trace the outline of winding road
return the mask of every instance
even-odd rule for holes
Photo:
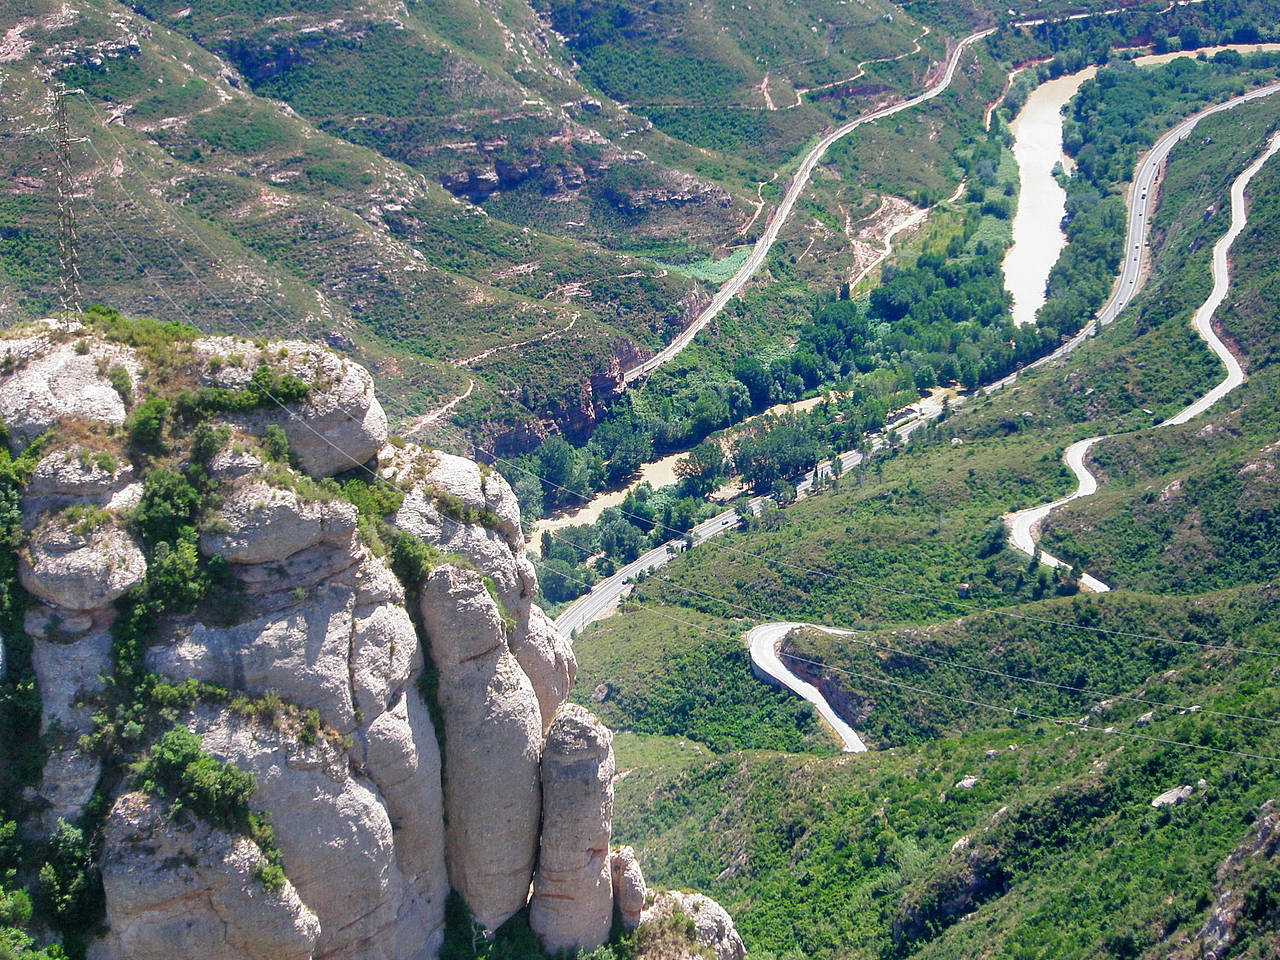
[[[690,325],[654,356],[624,372],[624,380],[627,384],[647,375],[682,351],[706,325],[719,314],[763,264],[809,180],[814,169],[831,146],[862,125],[886,118],[930,100],[943,92],[950,86],[963,53],[973,44],[994,32],[993,28],[972,34],[959,43],[953,52],[943,76],[937,84],[913,98],[845,123],[822,138],[804,157],[784,196],[764,232],[741,267],[720,289],[709,304]]]
[[[1162,427],[1185,423],[1207,410],[1246,380],[1242,366],[1212,329],[1212,317],[1230,289],[1229,249],[1248,223],[1244,195],[1248,183],[1280,148],[1280,133],[1270,138],[1267,148],[1234,180],[1230,189],[1231,223],[1227,232],[1215,243],[1212,253],[1213,290],[1196,311],[1191,324],[1227,369],[1227,376],[1206,394],[1157,426]],[[1110,300],[1098,315],[1097,323],[1110,323],[1131,300],[1136,291],[1146,253],[1145,239],[1148,226],[1148,200],[1158,172],[1173,146],[1188,135],[1200,121],[1206,117],[1280,91],[1280,83],[1272,83],[1243,96],[1212,107],[1185,120],[1160,139],[1141,163],[1129,196],[1130,212],[1124,268]],[[1075,442],[1065,449],[1063,461],[1078,479],[1075,492],[1051,503],[1010,513],[1002,518],[1010,528],[1009,545],[1030,556],[1036,556],[1039,525],[1055,510],[1075,500],[1095,494],[1098,482],[1083,462],[1091,447],[1108,435],[1100,435]],[[1111,589],[1106,584],[1083,571],[1079,579],[1081,587],[1097,593]],[[1069,565],[1040,549],[1039,560],[1047,566],[1069,569]],[[1046,360],[1076,346],[1092,327],[1092,323]]]
[[[1167,132],[1140,162],[1128,196],[1129,214],[1124,263],[1110,298],[1090,323],[1050,354],[983,388],[988,393],[1014,382],[1020,372],[1039,367],[1076,349],[1098,326],[1112,322],[1131,301],[1141,285],[1151,191],[1169,152],[1204,118],[1280,91],[1279,81],[1195,114]],[[1231,228],[1213,247],[1213,290],[1193,318],[1193,326],[1229,370],[1225,379],[1200,399],[1159,425],[1168,426],[1186,422],[1203,412],[1245,380],[1242,367],[1212,330],[1211,319],[1230,287],[1228,249],[1247,223],[1244,194],[1249,181],[1280,148],[1280,135],[1273,135],[1266,150],[1233,182],[1231,189]],[[569,637],[613,608],[637,577],[665,565],[689,545],[696,545],[737,526],[742,516],[731,508],[695,526],[686,539],[677,538],[644,554],[570,605],[554,622]],[[807,157],[773,223],[748,260],[694,325],[684,332],[685,343],[732,298],[761,263],[817,160],[831,143],[860,124],[899,111],[936,95],[949,83],[963,48],[991,31],[967,37],[954,54],[943,83],[915,99],[857,121],[828,135]],[[817,689],[790,672],[776,655],[779,642],[798,623],[776,622],[756,626],[747,635],[753,669],[811,702],[839,736],[846,752],[859,752],[867,749],[855,731],[843,721]],[[1097,492],[1097,481],[1083,463],[1091,447],[1109,435],[1101,435],[1074,442],[1064,452],[1063,460],[1078,480],[1074,493],[1047,504],[1005,515],[1010,528],[1009,545],[1029,555],[1035,555],[1038,526],[1054,509]],[[872,439],[872,449],[884,445],[892,432],[906,441],[914,431],[941,413],[942,400],[927,398],[916,405],[912,416],[887,426],[884,433]],[[798,494],[810,490],[816,478],[832,475],[829,461],[806,473],[796,484]],[[1111,588],[1086,572],[1078,578],[1082,588],[1101,593]],[[862,461],[862,453],[852,451],[838,456],[846,469]],[[769,496],[759,496],[748,502],[747,509],[758,516]],[[1041,550],[1040,561],[1051,567],[1068,565]],[[648,362],[655,367],[666,359],[660,354]],[[840,633],[834,628],[816,626],[830,633]]]
[[[1020,374],[1047,364],[1074,350],[1100,326],[1111,323],[1132,300],[1140,286],[1146,254],[1145,242],[1148,229],[1148,200],[1161,168],[1174,146],[1191,133],[1197,124],[1205,118],[1273,94],[1280,90],[1280,81],[1260,87],[1241,96],[1210,107],[1182,121],[1165,134],[1141,160],[1128,195],[1129,213],[1123,264],[1111,296],[1092,320],[1076,334],[1050,353],[982,389],[988,394],[1014,382]]]
[[[865,752],[868,748],[851,726],[840,717],[817,688],[796,676],[779,660],[778,649],[782,640],[792,629],[807,625],[793,622],[774,622],[755,627],[746,634],[754,673],[768,681],[790,690],[814,705],[820,715],[840,738],[844,752]],[[815,628],[832,635],[848,634],[852,631],[825,627]]]

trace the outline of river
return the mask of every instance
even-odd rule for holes
[[[1060,224],[1065,213],[1065,192],[1053,176],[1053,167],[1060,162],[1070,171],[1072,163],[1063,151],[1063,109],[1085,81],[1096,75],[1097,67],[1089,68],[1045,82],[1036,87],[1009,128],[1014,138],[1013,153],[1018,166],[1021,187],[1012,229],[1013,241],[1004,261],[1005,284],[1013,299],[1013,319],[1016,326],[1034,322],[1036,312],[1044,304],[1047,278],[1067,241]],[[1179,57],[1210,56],[1227,49],[1244,54],[1280,50],[1280,43],[1215,46],[1193,51],[1145,55],[1133,60],[1137,66],[1152,66],[1167,63]]]
[[[623,489],[599,494],[586,504],[576,509],[534,522],[526,546],[526,551],[539,556],[541,547],[541,536],[544,531],[555,531],[566,527],[594,523],[606,508],[620,506],[630,492],[646,482],[656,489],[676,483],[678,478],[675,471],[676,463],[687,455],[687,451],[681,451],[642,465],[633,481]],[[778,403],[730,428],[729,437],[765,416],[778,416],[787,412],[807,412],[828,398],[825,394],[792,403]]]

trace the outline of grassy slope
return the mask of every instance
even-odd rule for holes
[[[1276,337],[1269,292],[1276,283],[1273,238],[1280,227],[1280,209],[1275,202],[1276,168],[1271,163],[1250,183],[1250,224],[1232,251],[1233,288],[1216,320],[1245,360],[1250,380],[1206,415],[1182,427],[1134,432],[1099,444],[1091,454],[1105,483],[1098,497],[1056,515],[1048,526],[1047,544],[1069,556],[1089,561],[1090,570],[1112,583],[1141,589],[1192,592],[1276,576],[1277,530],[1274,522],[1277,414],[1280,373],[1276,367]],[[1208,142],[1178,148],[1155,217],[1155,247],[1161,263],[1137,323],[1144,328],[1172,327],[1189,336],[1189,318],[1211,286],[1209,260],[1212,243],[1226,230],[1230,219],[1227,185],[1259,149],[1280,116],[1280,106],[1265,103],[1204,128]],[[1193,362],[1205,366],[1212,383],[1222,378],[1222,367],[1202,345],[1188,352]]]
[[[1004,509],[1070,489],[1057,458],[1068,439],[1104,428],[1139,431],[1218,378],[1184,321],[1191,305],[1163,279],[1193,239],[1205,251],[1225,224],[1212,217],[1165,228],[1152,281],[1137,307],[1069,358],[950,418],[917,446],[786,512],[778,528],[731,536],[691,552],[637,593],[642,615],[629,614],[578,638],[583,689],[603,681],[623,692],[614,722],[700,737],[699,717],[646,708],[638,695],[650,678],[617,654],[611,636],[670,657],[675,678],[681,666],[662,635],[684,634],[683,657],[697,663],[702,647],[729,646],[752,620],[791,617],[872,627],[915,622],[868,637],[900,653],[817,637],[802,641],[801,654],[825,662],[825,683],[869,717],[861,724],[882,751],[848,759],[733,751],[706,762],[644,739],[619,741],[620,766],[640,769],[619,784],[619,822],[655,880],[703,885],[734,909],[751,947],[782,953],[794,945],[816,956],[1160,956],[1163,936],[1194,934],[1209,904],[1216,864],[1240,842],[1259,805],[1280,790],[1278,765],[1103,733],[1100,728],[1270,756],[1280,753],[1274,726],[1123,701],[1090,714],[1110,693],[1265,718],[1277,707],[1268,658],[980,615],[964,618],[956,583],[971,583],[983,605],[1060,621],[1198,643],[1229,643],[1276,652],[1277,623],[1268,570],[1266,485],[1253,484],[1252,512],[1227,509],[1253,540],[1248,563],[1208,553],[1192,564],[1197,595],[1178,599],[1120,592],[1094,599],[1066,597],[1014,608],[1037,588],[1020,554],[979,558],[983,523]],[[1216,476],[1226,473],[1197,438],[1206,424],[1247,478],[1267,474],[1268,374],[1255,366],[1238,414],[1216,410],[1186,432],[1163,434],[1149,467],[1130,454],[1125,470]],[[1165,196],[1183,198],[1182,179],[1195,182],[1196,199],[1172,209],[1205,209],[1204,197],[1219,195],[1255,150],[1276,109],[1263,107],[1213,128],[1197,159],[1175,158]],[[1256,223],[1237,255],[1242,268],[1229,317],[1234,337],[1269,357],[1269,263],[1280,225],[1266,216],[1270,202],[1255,200]],[[1087,533],[1092,570],[1111,570],[1151,534],[1153,524],[1135,512],[1120,522],[1093,522]],[[922,661],[910,652],[1087,690],[1040,687]],[[1148,806],[1156,792],[1205,779],[1208,788],[1172,812]],[[1092,733],[1008,715],[1010,705],[1051,717],[1092,717]],[[755,710],[764,695],[742,690],[743,711]],[[665,618],[699,621],[704,630],[662,625]],[[969,773],[979,778],[971,792],[953,786]],[[1276,922],[1262,895],[1259,924]],[[1270,179],[1256,179],[1254,197],[1265,197]],[[1223,580],[1248,586],[1204,593]],[[949,850],[964,835],[975,853]],[[936,692],[992,706],[929,698]],[[782,563],[827,572],[820,579]]]
[[[23,35],[35,43],[25,59],[10,65],[5,136],[10,173],[3,286],[19,317],[45,313],[55,301],[51,234],[54,215],[51,192],[39,187],[52,150],[46,139],[23,135],[47,110],[35,72],[95,54],[104,60],[62,71],[67,83],[87,93],[72,102],[73,133],[89,135],[105,163],[88,146],[72,148],[77,178],[87,199],[79,211],[85,295],[149,313],[187,312],[209,326],[237,320],[271,327],[308,323],[355,343],[410,412],[433,405],[465,387],[466,374],[443,364],[504,343],[520,342],[562,329],[577,314],[582,318],[559,348],[497,354],[464,414],[470,422],[528,420],[529,409],[571,408],[585,374],[608,370],[615,349],[631,353],[662,344],[678,319],[686,283],[633,258],[491,217],[451,197],[432,180],[438,170],[427,163],[412,165],[349,141],[361,139],[337,122],[322,124],[343,140],[227,81],[226,62],[179,35],[190,32],[220,51],[204,18],[229,30],[249,5],[221,4],[184,18],[157,7],[154,24],[106,1],[85,6],[71,23],[28,24]],[[611,230],[673,230],[672,210],[636,215],[620,226],[588,211],[585,220]],[[163,290],[141,283],[127,251],[142,256]],[[306,108],[331,76],[292,89]],[[374,79],[355,70],[350,96],[369,95]],[[615,112],[600,121],[606,136],[620,137],[625,125]],[[29,3],[12,12],[14,20],[48,13],[47,4]],[[413,43],[380,53],[401,55],[410,81]],[[515,97],[509,84],[494,91],[480,83],[495,104]],[[110,110],[124,110],[125,123],[104,130],[101,122]],[[559,204],[553,228],[561,233],[574,212]],[[424,25],[418,45],[427,59],[436,36]],[[121,174],[136,164],[158,189]],[[680,236],[689,237],[697,216],[678,216]],[[558,134],[560,122],[552,117],[541,125]],[[539,95],[563,97],[564,83]],[[513,380],[526,390],[505,398]],[[714,232],[727,220],[718,207]],[[579,138],[598,135],[575,126]],[[203,245],[186,235],[201,230]]]

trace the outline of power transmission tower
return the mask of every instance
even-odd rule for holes
[[[59,292],[63,312],[78,312],[81,307],[80,278],[73,202],[69,123],[66,101],[66,90],[59,82],[54,89],[57,162],[58,222]]]

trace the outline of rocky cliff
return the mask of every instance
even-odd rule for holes
[[[456,891],[477,925],[490,933],[519,913],[549,951],[600,946],[609,935],[616,900],[627,929],[639,922],[646,888],[629,847],[610,856],[613,761],[610,733],[584,709],[565,706],[576,668],[570,645],[538,607],[536,574],[524,555],[518,505],[502,477],[472,462],[391,439],[366,370],[314,344],[202,337],[173,325],[127,321],[103,311],[80,323],[35,325],[4,340],[0,403],[12,454],[30,465],[21,492],[18,578],[32,599],[24,619],[48,751],[41,776],[24,793],[27,830],[38,837],[64,819],[92,830],[106,911],[88,950],[92,957],[306,957],[430,958],[446,936],[446,899]],[[201,756],[175,764],[157,743],[166,728],[196,733]],[[719,956],[727,933],[723,923],[697,926]]]

